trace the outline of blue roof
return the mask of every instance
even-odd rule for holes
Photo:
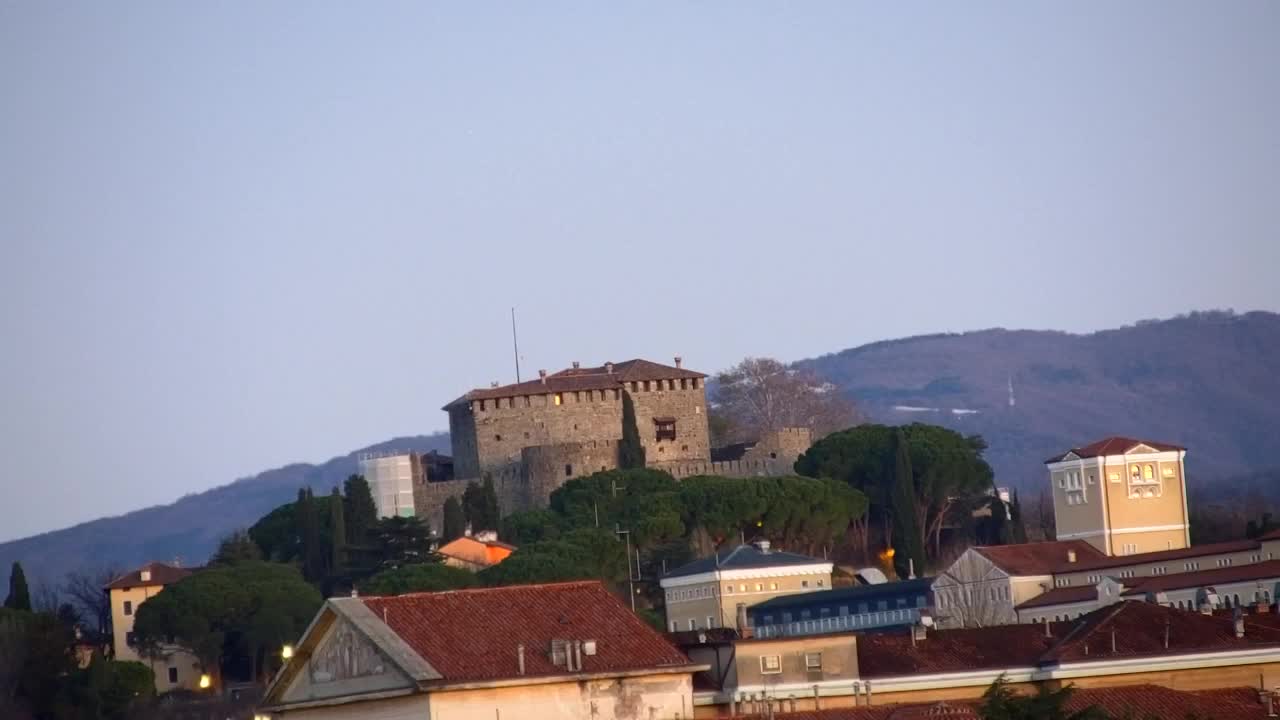
[[[807,607],[869,601],[887,597],[912,596],[929,593],[934,578],[919,578],[910,580],[880,584],[856,586],[787,595],[774,598],[748,607],[751,612],[769,611],[794,607]]]
[[[722,570],[754,569],[806,565],[829,562],[799,554],[775,550],[763,550],[753,545],[739,545],[727,553],[723,553],[699,559],[668,572],[663,578],[672,578]]]

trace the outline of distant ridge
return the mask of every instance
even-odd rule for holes
[[[400,437],[339,456],[320,464],[296,463],[273,469],[201,493],[189,494],[172,503],[145,508],[119,516],[98,519],[63,529],[0,544],[0,565],[6,574],[13,561],[20,561],[34,582],[60,583],[67,572],[110,565],[135,566],[151,560],[171,561],[179,557],[184,565],[204,564],[225,534],[239,528],[247,528],[268,511],[295,498],[298,489],[309,485],[316,493],[326,493],[356,471],[358,453],[394,449],[423,452],[449,449],[448,434],[433,435]]]

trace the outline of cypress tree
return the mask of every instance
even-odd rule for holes
[[[4,604],[5,608],[28,611],[32,609],[28,584],[21,564],[15,560],[12,566],[9,582],[9,591]]]
[[[501,515],[498,499],[492,477],[487,477],[482,485],[481,499],[483,514],[483,519],[479,527],[473,526],[473,530],[496,530],[500,527]]]
[[[1026,529],[1021,516],[1020,502],[1016,488],[1013,492],[1012,501],[1010,509],[1010,521],[1012,528],[1012,541],[1019,544],[1026,543],[1027,539]]]
[[[348,546],[364,545],[367,541],[370,530],[377,524],[377,512],[369,484],[363,476],[353,473],[344,483],[345,502],[346,542]]]
[[[894,547],[894,566],[899,577],[905,579],[908,575],[913,562],[916,575],[923,576],[925,556],[922,537],[916,515],[915,488],[908,443],[903,431],[899,428],[895,434],[895,475],[892,496]]]
[[[639,431],[637,425],[633,401],[629,393],[624,390],[622,397],[622,437],[618,447],[618,464],[620,469],[641,469],[645,467],[645,450],[641,442]]]
[[[444,543],[463,536],[466,521],[462,506],[456,497],[449,497],[443,505],[443,521],[442,536]]]
[[[321,540],[318,514],[312,491],[308,488],[300,489],[297,507],[298,530],[302,546],[302,569],[304,577],[310,582],[315,583],[324,578],[324,550],[321,544]]]
[[[332,575],[340,575],[344,572],[346,564],[346,536],[344,514],[344,502],[339,490],[335,485],[330,496],[331,538],[331,549],[330,570]]]

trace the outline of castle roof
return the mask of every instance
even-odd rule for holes
[[[572,367],[532,380],[490,388],[475,389],[446,405],[444,409],[475,400],[479,400],[551,393],[622,388],[624,383],[657,380],[706,378],[705,374],[678,367],[669,366],[641,359],[635,359],[617,363],[609,363],[596,367]]]
[[[1050,464],[1062,461],[1071,456],[1078,458],[1088,458],[1127,454],[1139,447],[1145,446],[1159,452],[1170,451],[1183,451],[1187,448],[1171,444],[1145,440],[1141,440],[1119,436],[1113,436],[1102,439],[1080,448],[1073,448],[1066,452],[1047,459],[1045,463]]]

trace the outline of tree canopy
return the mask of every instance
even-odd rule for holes
[[[296,568],[280,564],[251,561],[211,568],[188,576],[168,586],[137,608],[134,629],[136,640],[143,652],[152,652],[171,641],[191,649],[209,672],[220,672],[222,659],[238,655],[251,657],[254,678],[273,669],[270,665],[279,647],[298,638],[321,605],[321,594],[305,581]]]
[[[833,385],[809,371],[790,366],[771,358],[749,358],[716,375],[716,390],[713,397],[711,429],[718,434],[712,439],[717,442],[731,442],[757,439],[764,433],[788,427],[807,427],[819,436],[854,425],[858,419],[858,412],[852,400]]]
[[[465,520],[469,523],[473,532],[478,532],[484,530],[498,530],[501,522],[501,516],[496,491],[491,478],[486,478],[482,484],[471,482],[465,489],[461,503]]]
[[[395,595],[413,592],[432,592],[465,588],[479,586],[479,581],[475,574],[466,570],[437,563],[429,564],[408,565],[379,572],[367,580],[361,588],[362,592],[375,595]]]
[[[9,609],[30,611],[32,607],[30,593],[24,571],[20,563],[15,561],[12,565],[9,581],[9,589],[3,606]]]

